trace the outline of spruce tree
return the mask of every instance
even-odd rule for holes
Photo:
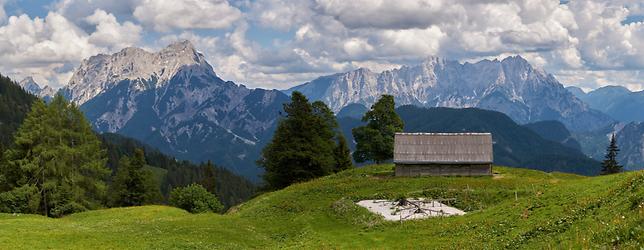
[[[336,158],[334,152],[336,145],[334,126],[337,127],[337,122],[328,107],[321,102],[310,103],[304,95],[298,92],[293,92],[290,103],[284,104],[285,117],[280,121],[272,139],[263,150],[258,164],[266,170],[264,178],[270,189],[276,189],[285,187],[289,185],[332,173],[336,168]]]
[[[312,103],[314,115],[316,115],[321,121],[319,130],[326,142],[334,141],[335,145],[333,151],[334,153],[335,165],[332,172],[337,172],[351,168],[353,164],[351,160],[351,153],[345,138],[340,129],[336,117],[329,107],[323,101],[316,101]]]
[[[216,194],[216,186],[215,179],[216,179],[214,166],[213,165],[211,161],[207,161],[206,165],[203,169],[204,176],[203,177],[199,182],[200,185],[204,187],[207,191],[213,194]]]
[[[353,154],[354,159],[358,162],[373,161],[380,163],[393,157],[394,137],[396,132],[402,132],[404,124],[400,118],[395,112],[395,108],[394,97],[390,95],[383,95],[362,118],[362,122],[368,122],[367,125],[355,128],[351,131],[357,144],[356,150]]]
[[[353,168],[353,163],[351,157],[351,153],[345,138],[341,133],[337,133],[337,145],[334,150],[334,155],[336,162],[336,166],[334,172],[338,172],[352,168]]]
[[[111,195],[110,206],[139,206],[159,202],[161,196],[158,183],[154,177],[151,171],[144,168],[146,164],[144,152],[140,149],[136,149],[133,157],[122,157],[119,162],[117,172],[111,186]]]
[[[617,156],[619,151],[617,144],[615,135],[613,134],[611,138],[609,146],[607,148],[607,153],[606,153],[604,161],[602,163],[602,167],[601,174],[604,175],[617,173],[621,172],[623,167],[617,162]]]
[[[10,192],[19,189],[26,190],[25,186],[32,186],[37,193],[38,207],[29,211],[21,211],[29,213],[39,213],[44,215],[57,217],[66,214],[101,207],[104,202],[106,187],[105,180],[109,173],[106,164],[105,152],[101,148],[101,144],[80,110],[74,105],[67,102],[62,96],[57,95],[48,106],[40,100],[35,101],[30,112],[16,133],[14,145],[5,152],[6,165],[3,170],[6,183],[4,189]]]

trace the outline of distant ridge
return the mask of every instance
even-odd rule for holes
[[[600,128],[610,124],[612,119],[598,111],[592,109],[564,88],[553,76],[533,67],[521,56],[513,56],[500,60],[483,60],[476,63],[462,63],[432,56],[418,65],[408,66],[376,73],[364,68],[323,77],[283,91],[288,94],[298,90],[313,100],[321,100],[328,104],[335,112],[351,104],[355,103],[370,107],[383,94],[394,95],[397,105],[409,104],[426,107],[441,107],[464,108],[475,107],[503,112],[520,124],[546,120],[556,120],[565,124],[567,128],[576,131],[588,131]]]

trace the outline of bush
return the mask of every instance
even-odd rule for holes
[[[185,187],[174,188],[170,194],[169,201],[170,205],[183,209],[191,213],[218,212],[223,211],[223,205],[219,201],[216,195],[209,192],[202,186],[198,184],[192,184]]]
[[[38,209],[40,201],[40,197],[38,191],[36,187],[32,185],[24,185],[26,186],[19,187],[7,192],[0,193],[0,213],[36,213]]]

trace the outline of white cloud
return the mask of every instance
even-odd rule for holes
[[[257,22],[264,27],[269,27],[284,31],[285,30],[289,30],[298,25],[307,22],[314,14],[312,8],[312,2],[308,1],[271,0],[257,0],[250,5],[250,10],[247,15],[249,19]]]
[[[95,32],[90,35],[89,42],[96,45],[113,49],[118,49],[134,45],[139,42],[142,30],[140,26],[136,25],[131,22],[125,22],[121,24],[116,20],[115,16],[97,8],[94,14],[85,18],[88,23],[96,26]]]
[[[130,0],[108,1],[84,0],[60,0],[46,19],[19,17],[1,28],[14,27],[11,40],[0,38],[0,67],[14,63],[13,71],[35,72],[53,79],[61,78],[81,59],[98,52],[110,52],[125,46],[161,47],[176,39],[189,39],[202,51],[222,78],[246,83],[250,86],[284,88],[324,75],[366,66],[377,71],[403,64],[414,64],[431,55],[466,61],[482,58],[498,58],[519,53],[536,66],[556,75],[564,83],[573,83],[587,88],[609,84],[622,84],[636,89],[644,87],[640,73],[644,68],[644,22],[622,23],[629,16],[644,14],[644,4],[629,0],[603,0],[571,1],[567,5],[555,0],[407,0],[402,1],[364,0],[343,1],[331,0],[244,0],[236,1],[214,0]],[[253,39],[258,36],[252,32],[268,27],[273,43]],[[150,44],[140,44],[143,34],[163,38]],[[53,32],[71,42],[65,44],[54,38]],[[60,26],[62,30],[54,29],[53,25]],[[31,25],[18,25],[24,21]]]
[[[630,71],[618,70],[560,70],[555,75],[557,79],[566,85],[574,86],[578,86],[586,90],[590,90],[609,85],[620,85],[628,88],[633,91],[640,91],[644,90],[644,85],[641,80],[644,79],[644,70],[634,70]]]
[[[331,16],[350,28],[367,28],[390,29],[412,29],[410,28],[425,29],[432,25],[440,23],[449,18],[459,18],[463,13],[460,6],[451,4],[451,1],[433,0],[407,1],[383,1],[361,0],[345,1],[323,0],[316,0],[316,10],[322,14]]]
[[[611,73],[609,79],[619,85],[619,76],[640,75],[633,73],[644,68],[644,23],[621,24],[627,16],[640,13],[644,6],[628,0],[617,0],[573,1],[569,4],[562,4],[557,0],[521,0],[517,1],[501,0],[432,0],[382,1],[361,0],[349,1],[319,0],[299,1],[295,4],[278,0],[260,0],[251,4],[251,9],[262,10],[253,12],[250,20],[259,25],[282,30],[294,30],[294,38],[286,45],[298,54],[301,59],[314,65],[314,60],[323,58],[331,65],[342,65],[350,68],[359,65],[397,65],[417,62],[432,54],[459,60],[487,57],[498,57],[521,54],[537,67],[542,67],[556,75],[560,72],[595,72],[605,70],[619,70],[629,72],[624,74]],[[601,74],[584,74],[587,81],[601,84]],[[635,78],[628,78],[629,86],[644,85]],[[254,63],[261,63],[263,59],[260,53]],[[296,72],[295,68],[284,72]],[[565,77],[562,81],[573,78]]]
[[[43,19],[38,17],[31,19],[27,15],[15,16],[10,17],[7,24],[4,26],[0,27],[0,42],[3,52],[2,56],[4,62],[19,66],[24,65],[32,65],[47,64],[53,62],[66,62],[75,60],[80,57],[85,57],[93,55],[100,51],[97,47],[88,43],[87,34],[81,30],[62,16],[56,13],[50,13]]]
[[[176,29],[219,29],[228,28],[236,21],[242,17],[241,11],[235,7],[230,5],[227,0],[145,0],[135,9],[133,14],[138,20],[160,32],[167,32]]]
[[[582,1],[569,4],[571,9],[575,14],[575,19],[580,29],[573,31],[573,35],[579,40],[579,44],[578,49],[583,59],[590,68],[595,69],[639,69],[644,68],[644,37],[644,23],[634,23],[626,25],[621,23],[628,15],[628,9],[621,6],[614,6],[603,3],[598,3]]]
[[[126,22],[122,24],[118,23],[112,14],[97,10],[93,15],[83,19],[90,25],[95,26],[93,33],[88,33],[74,24],[58,12],[51,12],[44,18],[36,17],[32,19],[28,15],[11,16],[5,25],[0,26],[0,71],[13,77],[17,80],[27,76],[33,76],[41,83],[50,85],[54,87],[59,87],[67,83],[71,71],[81,60],[100,53],[110,52],[127,45],[136,45],[140,36],[141,28],[131,23]]]

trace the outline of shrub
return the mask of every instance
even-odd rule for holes
[[[219,201],[216,195],[209,192],[202,186],[198,184],[192,184],[185,187],[180,187],[173,189],[168,200],[171,205],[185,210],[191,213],[218,212],[223,211],[223,205]]]
[[[0,213],[33,213],[37,212],[39,205],[40,201],[40,197],[38,191],[36,187],[32,185],[24,185],[26,186],[19,187],[7,192],[0,193]]]

